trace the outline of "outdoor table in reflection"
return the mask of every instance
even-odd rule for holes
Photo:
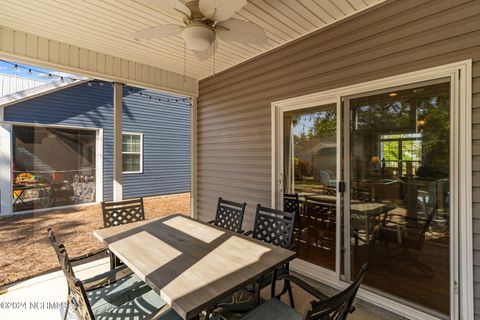
[[[153,289],[184,319],[192,319],[204,310],[210,310],[219,302],[248,283],[253,282],[276,268],[295,258],[295,252],[252,239],[181,215],[174,215],[163,218],[148,220],[94,231],[94,235],[101,241],[134,272]]]
[[[364,224],[366,234],[365,241],[368,245],[370,243],[370,239],[371,233],[373,229],[372,223],[374,219],[382,214],[386,214],[390,210],[391,210],[395,207],[391,205],[387,205],[383,203],[352,203],[350,206],[351,218],[353,219],[357,218],[361,221],[360,224]]]

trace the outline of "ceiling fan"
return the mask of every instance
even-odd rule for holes
[[[144,0],[144,2],[155,8],[173,13],[183,18],[184,25],[166,24],[153,27],[138,31],[131,35],[136,39],[156,39],[180,35],[184,40],[186,47],[192,50],[195,56],[200,60],[204,60],[214,55],[217,48],[217,38],[223,40],[237,42],[245,44],[262,45],[267,44],[267,36],[265,32],[262,28],[251,22],[231,18],[235,13],[239,11],[247,4],[247,0],[187,0],[184,4],[179,0]]]

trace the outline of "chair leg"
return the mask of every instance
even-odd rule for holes
[[[290,281],[285,280],[286,282],[286,284],[285,284],[287,287],[289,297],[290,305],[293,308],[295,308],[293,295],[292,288],[290,282]]]
[[[69,307],[69,300],[67,297],[67,301],[66,308],[64,314],[63,320],[66,320],[67,318]]]
[[[294,307],[294,302],[292,289],[290,281],[286,280],[285,281],[285,286],[287,289],[289,297],[290,303],[290,305],[293,309]],[[286,269],[287,274],[289,274],[290,273],[289,268],[289,263],[287,263],[285,267]]]

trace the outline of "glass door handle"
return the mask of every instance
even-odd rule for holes
[[[339,192],[344,193],[346,188],[345,186],[345,182],[343,181],[339,181],[338,186],[338,188]]]

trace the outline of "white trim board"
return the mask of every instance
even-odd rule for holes
[[[133,174],[143,174],[143,161],[144,155],[143,144],[144,134],[140,132],[129,132],[123,131],[122,134],[122,174],[130,175]],[[140,170],[138,171],[123,171],[123,154],[139,154],[140,156]],[[123,135],[133,135],[140,136],[140,152],[128,152],[126,153],[123,149]]]
[[[13,211],[12,190],[12,163],[11,159],[12,155],[12,125],[7,123],[0,123],[0,191],[0,196],[1,200],[0,211],[0,216],[11,215]]]
[[[417,71],[311,94],[271,103],[272,119],[272,148],[271,152],[272,162],[272,207],[278,207],[281,202],[277,193],[281,165],[277,161],[281,156],[283,146],[278,140],[282,133],[281,116],[284,111],[307,108],[334,101],[338,105],[342,97],[412,84],[442,78],[450,78],[452,86],[458,89],[452,93],[452,117],[456,140],[451,152],[456,157],[453,166],[453,181],[456,185],[458,191],[455,204],[451,208],[458,211],[455,215],[458,219],[457,228],[452,235],[454,251],[458,253],[450,258],[452,264],[451,269],[454,275],[458,276],[459,284],[452,286],[452,291],[458,293],[459,301],[452,304],[452,319],[474,319],[473,266],[472,211],[472,172],[471,127],[472,73],[472,60],[466,60],[437,67]],[[398,314],[407,316],[411,319],[435,319],[436,317],[388,298],[366,290],[360,290],[359,297]],[[292,264],[292,269],[309,275],[340,289],[346,284],[340,280],[338,257],[337,258],[336,280],[312,264]],[[457,294],[453,294],[451,300],[455,300]],[[337,169],[337,175],[341,173]]]
[[[195,219],[198,219],[197,204],[197,148],[197,98],[192,96],[191,101],[191,110],[190,114],[191,118],[190,120],[191,126],[191,140],[190,144],[191,148],[190,153],[190,168],[191,176],[190,199],[190,216]]]

